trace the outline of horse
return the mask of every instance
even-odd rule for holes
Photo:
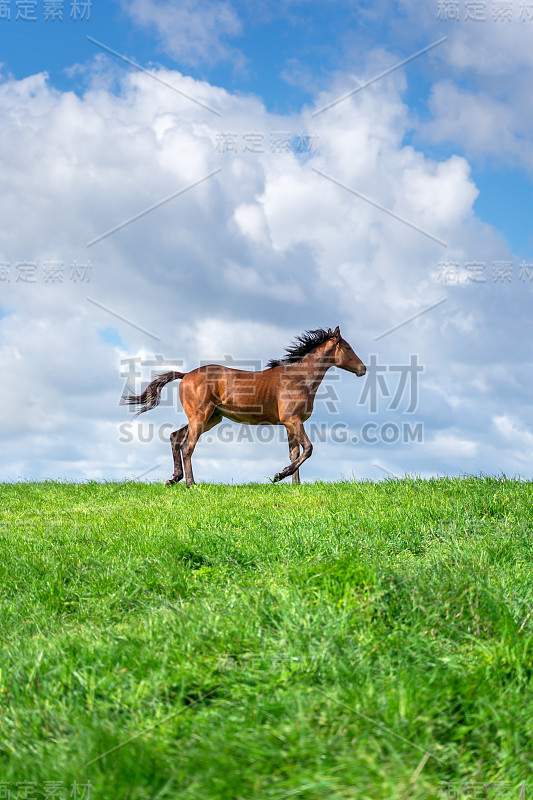
[[[188,424],[170,434],[174,465],[173,475],[166,482],[169,486],[180,481],[185,473],[187,488],[195,483],[192,470],[191,457],[200,436],[218,424],[225,418],[239,423],[259,425],[282,425],[286,428],[291,463],[273,477],[273,483],[291,476],[294,484],[300,484],[299,468],[312,454],[313,446],[305,431],[303,423],[311,416],[315,395],[327,371],[334,366],[362,377],[367,369],[347,341],[343,340],[338,325],[334,331],[321,329],[307,331],[296,338],[281,359],[272,359],[265,370],[251,372],[212,364],[202,366],[187,373],[172,371],[158,376],[140,395],[123,396],[121,404],[142,406],[135,416],[159,405],[162,388],[171,381],[180,380],[179,393],[181,403],[188,419]]]

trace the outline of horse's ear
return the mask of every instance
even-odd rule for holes
[[[338,340],[340,340],[341,336],[340,331],[340,329],[338,325],[333,333],[333,336]]]
[[[327,334],[328,332],[328,336],[333,336],[333,333],[331,328],[329,328]]]

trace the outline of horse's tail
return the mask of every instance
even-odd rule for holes
[[[159,404],[161,391],[164,386],[171,381],[183,378],[186,373],[173,371],[160,375],[153,381],[146,388],[140,395],[136,396],[131,395],[127,396],[123,396],[121,405],[141,405],[140,410],[134,415],[134,419],[138,415],[155,407]]]

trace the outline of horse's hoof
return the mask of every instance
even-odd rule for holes
[[[274,477],[273,482],[279,482],[282,478],[282,477],[280,473],[276,473],[276,474]]]
[[[176,483],[181,479],[172,477],[166,481],[166,485],[172,485]]]

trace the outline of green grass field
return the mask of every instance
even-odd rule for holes
[[[531,796],[533,723],[533,484],[505,478],[452,479],[293,485],[200,485],[188,490],[182,485],[27,483],[1,485],[0,797],[102,799],[173,798],[196,800],[437,798],[523,798]]]

